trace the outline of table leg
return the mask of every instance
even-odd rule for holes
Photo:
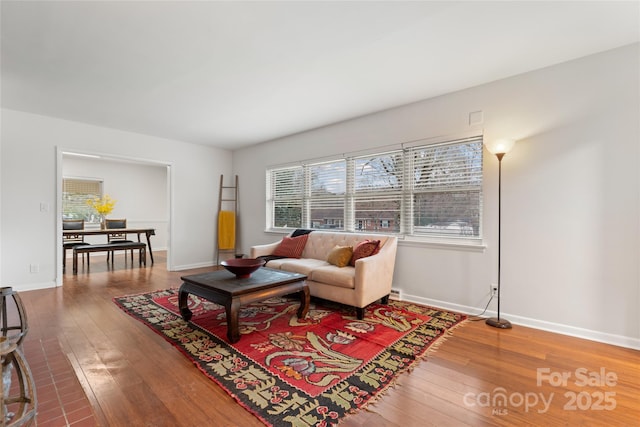
[[[307,315],[309,307],[310,301],[310,293],[308,285],[305,284],[303,288],[298,292],[300,300],[300,306],[297,315],[299,319],[303,319]]]
[[[227,336],[230,343],[235,343],[240,340],[239,325],[239,316],[240,302],[237,300],[233,299],[225,304],[227,323]]]
[[[188,295],[190,294],[181,287],[178,294],[179,302],[179,309],[182,317],[185,321],[189,321],[192,317],[192,313],[188,307]]]
[[[146,232],[147,245],[148,247],[149,256],[151,260],[151,264],[153,265],[154,264],[154,260],[152,250],[150,239],[150,232]]]
[[[77,253],[74,248],[73,253],[73,274],[77,274],[78,270],[78,258]]]

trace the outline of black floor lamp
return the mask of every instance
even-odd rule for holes
[[[513,328],[510,321],[500,318],[501,288],[501,164],[503,156],[513,148],[515,141],[503,139],[485,143],[487,149],[490,153],[495,154],[498,159],[499,164],[498,195],[498,267],[497,300],[497,317],[488,318],[485,323],[496,328],[507,329]]]

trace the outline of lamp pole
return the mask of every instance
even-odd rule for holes
[[[505,147],[499,145],[495,148],[499,151],[494,153],[499,161],[498,192],[498,280],[497,317],[487,318],[486,324],[496,328],[507,329],[513,328],[510,321],[500,318],[501,290],[501,164],[503,156],[513,147],[513,141],[509,141],[510,145]]]

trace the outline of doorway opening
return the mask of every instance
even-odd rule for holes
[[[57,177],[57,199],[58,203],[57,240],[57,265],[56,286],[62,286],[63,277],[62,220],[77,216],[87,218],[86,228],[100,228],[100,222],[93,213],[93,208],[87,205],[88,211],[82,209],[77,201],[75,206],[67,207],[69,199],[73,199],[65,190],[62,180],[91,180],[100,182],[102,195],[107,195],[115,201],[113,211],[109,214],[109,218],[127,218],[127,228],[153,228],[156,234],[150,237],[154,252],[162,252],[166,257],[167,270],[171,270],[171,240],[172,186],[171,163],[167,162],[58,148]],[[95,244],[107,239],[104,235],[86,236],[87,243]],[[70,260],[66,260],[69,273],[71,265]],[[142,235],[143,242],[146,237]]]

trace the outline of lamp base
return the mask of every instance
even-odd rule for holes
[[[485,323],[490,326],[502,329],[511,329],[512,327],[511,323],[508,320],[494,317],[495,318],[488,318]]]

